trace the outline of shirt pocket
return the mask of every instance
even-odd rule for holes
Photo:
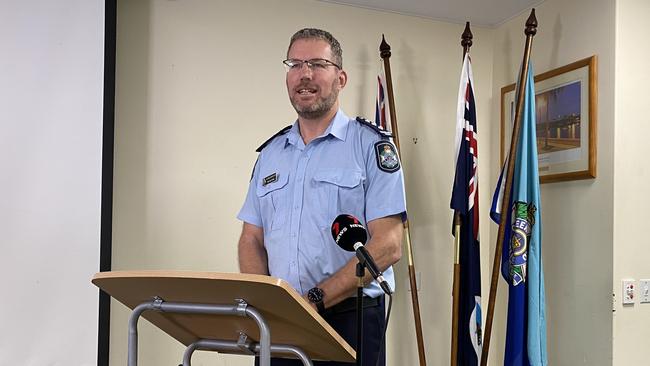
[[[257,184],[256,191],[260,206],[260,210],[262,218],[262,223],[265,231],[273,231],[282,228],[286,221],[287,211],[286,213],[287,204],[286,204],[289,176],[286,174],[279,173],[275,182],[264,185],[260,182]]]
[[[363,183],[363,175],[361,171],[356,169],[328,169],[318,171],[314,176],[314,181],[323,193],[327,203],[327,212],[323,219],[322,226],[329,228],[333,220],[340,214],[351,214],[357,217],[362,217],[365,205],[365,195]]]

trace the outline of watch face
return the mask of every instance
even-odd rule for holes
[[[323,290],[317,287],[314,287],[308,291],[307,297],[310,302],[315,303],[321,302],[323,299],[324,294]]]

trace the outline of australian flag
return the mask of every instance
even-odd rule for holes
[[[386,131],[391,132],[391,127],[389,113],[389,104],[386,99],[386,94],[387,90],[386,83],[386,79],[384,73],[383,66],[377,77],[377,88],[375,119],[375,124],[380,128]]]
[[[542,231],[536,134],[535,98],[532,64],[528,70],[524,95],[524,104],[520,131],[511,189],[511,198],[508,206],[502,256],[502,275],[509,287],[507,319],[506,347],[504,357],[504,366],[547,366],[545,302],[544,280],[541,255]],[[498,223],[502,216],[500,211],[505,185],[505,168],[501,174],[493,200],[491,212],[492,219]]]
[[[478,365],[481,356],[482,344],[481,289],[479,230],[479,214],[478,165],[476,110],[473,88],[474,84],[469,53],[464,57],[458,99],[456,135],[456,169],[450,207],[459,214],[461,219],[459,258],[460,270],[460,285],[458,329],[458,354],[457,365]]]

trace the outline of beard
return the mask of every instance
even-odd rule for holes
[[[290,100],[292,105],[299,116],[305,119],[317,119],[326,115],[332,108],[336,102],[338,97],[338,90],[336,87],[337,80],[334,80],[331,87],[331,91],[329,95],[321,97],[313,103],[309,105],[303,106],[291,95]]]

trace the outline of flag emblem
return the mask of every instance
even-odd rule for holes
[[[482,328],[481,324],[482,314],[480,302],[481,302],[481,296],[475,296],[475,305],[473,310],[471,314],[469,325],[469,332],[472,344],[474,351],[477,355],[481,354],[482,344]]]
[[[512,234],[509,251],[509,271],[511,283],[515,286],[526,281],[526,275],[527,257],[528,243],[534,222],[536,209],[534,204],[518,201],[514,203],[512,216],[514,221],[512,225]]]

